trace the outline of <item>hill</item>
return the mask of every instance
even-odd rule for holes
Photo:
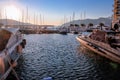
[[[64,24],[61,26],[66,25],[64,26],[69,26],[71,24],[80,24],[78,25],[83,24],[88,25],[90,23],[94,23],[92,24],[97,25],[102,22],[103,23],[106,25],[110,26],[112,21],[112,18],[108,17],[109,18],[104,18],[92,19],[79,20],[75,20]]]
[[[7,19],[0,19],[0,23],[4,24],[4,25],[8,24],[6,25],[33,25],[29,23],[26,23],[14,20],[10,19],[5,20]]]

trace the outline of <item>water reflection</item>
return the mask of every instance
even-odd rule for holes
[[[106,59],[95,54],[89,50],[79,44],[75,38],[78,35],[74,35],[68,34],[69,35],[52,34],[48,34],[50,35],[44,34],[40,35],[36,34],[32,35],[26,35],[25,37],[27,41],[27,45],[24,51],[23,57],[21,59],[19,67],[17,68],[17,72],[20,77],[21,80],[41,80],[45,77],[51,76],[54,80],[119,80],[120,78],[118,72],[119,74],[120,70],[119,65],[117,69],[114,69],[109,63],[111,62]]]

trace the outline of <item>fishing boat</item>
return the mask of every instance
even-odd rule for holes
[[[0,80],[5,80],[7,78],[11,71],[13,71],[14,75],[15,73],[16,78],[18,78],[16,73],[14,69],[14,67],[18,66],[17,65],[17,62],[20,57],[22,54],[22,49],[25,48],[26,42],[25,38],[24,40],[22,35],[18,28],[0,28]]]
[[[82,34],[77,37],[76,36],[77,40],[82,44],[80,45],[83,45],[89,49],[95,52],[96,53],[97,53],[102,56],[107,58],[115,62],[120,63],[120,31],[116,31],[115,29],[115,31],[111,30],[108,31],[98,30],[97,29],[95,30],[90,34],[86,35],[82,35]],[[114,27],[116,27],[115,25]]]

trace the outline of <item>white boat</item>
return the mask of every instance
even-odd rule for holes
[[[22,49],[24,48],[26,44],[26,40],[22,38],[24,37],[22,35],[18,28],[0,28],[0,80],[5,80],[11,71],[14,71],[15,74],[15,72],[13,68],[17,65],[17,62],[22,53]]]
[[[87,35],[82,35],[82,34],[77,37],[77,39],[80,43],[80,44],[85,46],[87,48],[95,52],[96,53],[97,53],[102,56],[107,58],[115,62],[120,63],[120,32],[110,31],[107,32],[99,30],[95,30],[91,33],[93,34]]]

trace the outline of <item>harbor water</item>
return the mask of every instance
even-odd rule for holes
[[[16,70],[20,79],[21,80],[41,80],[44,78],[50,77],[54,80],[120,80],[120,68],[118,64],[112,62],[107,59],[100,56],[94,53],[87,49],[78,42],[75,37],[78,35],[68,34],[69,35],[54,34],[31,34],[29,35],[25,35],[25,39],[27,40],[27,44],[22,56],[19,61],[20,64],[18,66]]]

